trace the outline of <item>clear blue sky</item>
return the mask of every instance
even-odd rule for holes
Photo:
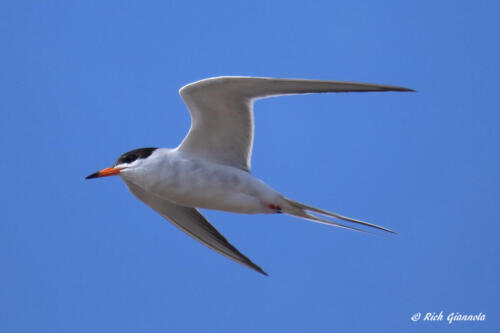
[[[500,330],[499,200],[500,196],[499,24],[500,7],[497,1],[363,1],[246,1],[3,1],[0,5],[0,88],[2,175],[0,239],[0,332],[396,332],[409,331],[492,332]],[[86,182],[84,176],[112,164],[121,153],[143,146],[176,147],[190,126],[190,117],[177,92],[183,84],[219,74],[361,81],[406,86],[419,92],[292,96],[260,101],[256,104],[256,134],[253,159],[253,173],[284,194],[296,200],[395,229],[400,234],[389,238],[374,237],[298,220],[287,216],[244,215],[207,211],[203,212],[228,239],[271,275],[266,278],[215,253],[182,233],[133,197],[118,177]],[[434,311],[487,314],[484,323],[414,323],[409,319],[413,313]]]

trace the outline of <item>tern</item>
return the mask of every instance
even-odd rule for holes
[[[119,175],[133,195],[183,231],[203,244],[225,256],[262,274],[267,275],[264,271],[227,241],[225,237],[214,228],[200,212],[199,208],[246,214],[264,214],[283,213],[303,219],[347,229],[363,231],[362,229],[340,223],[344,221],[393,233],[390,229],[337,214],[292,200],[281,194],[251,174],[250,169],[254,130],[253,102],[257,99],[282,95],[317,93],[352,92],[415,91],[402,87],[374,84],[335,81],[244,77],[216,77],[198,81],[182,87],[179,92],[191,114],[191,126],[187,135],[177,148],[141,148],[130,151],[120,156],[114,165],[89,175],[85,179]]]

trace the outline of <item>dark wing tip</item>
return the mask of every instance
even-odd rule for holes
[[[265,276],[270,276],[258,266],[251,262],[250,261],[249,267],[251,267],[251,268]]]
[[[236,258],[230,258],[248,267],[265,276],[269,276],[264,270],[253,262],[247,257],[244,255],[230,243],[227,243],[230,248],[231,248],[238,253],[241,257],[236,260]]]
[[[408,88],[403,88],[399,91],[410,92],[418,92],[416,90]]]
[[[391,91],[406,92],[416,92],[416,90],[408,88],[403,87],[391,86],[393,87],[388,87],[383,90],[387,91]]]

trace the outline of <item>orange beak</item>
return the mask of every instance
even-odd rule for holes
[[[85,179],[89,179],[103,177],[109,176],[118,175],[123,168],[109,167],[110,168],[106,168],[94,173],[86,177]]]

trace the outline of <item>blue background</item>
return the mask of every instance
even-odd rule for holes
[[[0,332],[308,332],[469,331],[494,332],[499,330],[500,281],[499,276],[499,141],[499,1],[344,2],[328,1],[226,1],[3,1],[0,5],[1,206],[0,241]],[[82,178],[113,163],[120,154],[134,148],[152,146],[176,147],[190,126],[190,117],[176,91],[184,84],[220,74],[361,81],[406,86],[418,93],[335,94],[282,97],[257,102],[253,173],[284,194],[299,201],[395,229],[400,234],[389,238],[375,237],[306,222],[286,216],[241,215],[204,210],[207,217],[235,245],[270,274],[267,278],[235,263],[198,244],[133,197],[117,177],[91,181]],[[439,312],[486,313],[485,323],[411,322],[412,313]]]

